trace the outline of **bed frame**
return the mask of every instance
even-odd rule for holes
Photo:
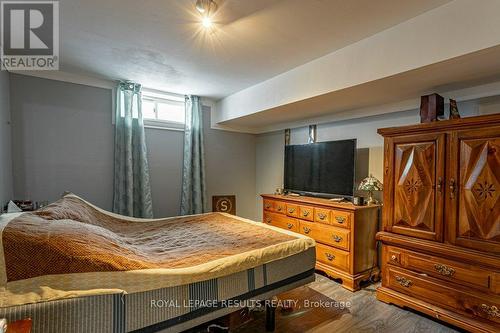
[[[57,333],[118,333],[133,332],[137,333],[160,332],[181,332],[226,315],[238,309],[233,307],[223,307],[221,303],[225,300],[267,300],[278,294],[298,287],[314,281],[315,247],[301,253],[247,270],[218,278],[185,285],[165,288],[138,293],[128,294],[123,293],[87,296],[71,298],[4,308],[0,308],[0,318],[7,318],[8,322],[28,318],[33,320],[32,333],[42,333],[46,332]],[[214,306],[198,308],[180,306],[152,307],[152,300],[176,300],[180,302],[198,300],[216,300]],[[266,325],[269,331],[274,330],[274,312],[272,307],[268,307]]]

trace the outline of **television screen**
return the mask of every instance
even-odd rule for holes
[[[285,190],[303,194],[315,195],[338,196],[353,196],[355,164],[356,138],[349,140],[331,141],[300,145],[291,145],[285,146],[285,161],[284,184]]]

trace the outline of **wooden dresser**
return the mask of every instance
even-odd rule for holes
[[[385,137],[384,152],[384,190],[383,231],[377,234],[377,239],[382,241],[382,285],[377,292],[378,300],[412,308],[470,331],[485,332],[500,332],[500,114],[402,127],[381,129],[377,132]]]
[[[369,206],[357,207],[349,203],[335,203],[327,199],[278,195],[263,195],[263,215],[264,223],[306,235],[316,240],[316,268],[324,272],[331,277],[341,279],[343,287],[352,291],[359,290],[359,283],[372,277],[378,277],[379,271],[377,264],[377,254],[375,240],[375,235],[378,230],[378,216],[379,206]]]

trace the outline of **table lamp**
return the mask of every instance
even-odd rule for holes
[[[357,190],[366,191],[369,193],[369,198],[367,202],[368,205],[374,204],[378,204],[378,201],[373,198],[373,192],[376,191],[382,191],[383,189],[383,185],[378,179],[374,177],[370,174],[370,176],[363,179],[360,183]]]

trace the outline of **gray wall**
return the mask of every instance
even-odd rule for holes
[[[11,100],[13,124],[13,143],[14,193],[16,197],[34,200],[56,200],[65,189],[71,191],[106,209],[110,209],[112,204],[113,144],[113,128],[111,122],[112,99],[110,90],[19,75],[11,75]],[[214,194],[237,194],[237,215],[255,219],[255,137],[251,135],[225,132],[210,129],[209,109],[204,108],[207,187],[209,198]],[[153,197],[154,212],[156,217],[173,216],[179,213],[181,184],[183,132],[147,128],[146,133]]]
[[[256,139],[254,135],[237,133],[210,129],[210,114],[209,110],[205,109],[205,117],[204,121],[205,127],[205,147],[207,182],[207,190],[210,201],[209,205],[211,208],[211,195],[226,195],[235,194],[237,215],[253,219],[257,218],[257,213],[255,209],[256,201],[255,195],[256,191],[256,175],[255,168],[256,164],[255,155],[255,147]]]
[[[9,73],[5,71],[0,71],[0,212],[1,212],[5,203],[12,198],[13,191],[12,170],[11,145],[11,128],[10,121],[11,123],[10,103]]]
[[[112,203],[113,163],[113,131],[110,112],[112,100],[111,91],[102,89],[19,75],[11,75],[11,103],[13,134],[13,155],[14,197],[21,199],[27,199],[37,201],[54,201],[65,191],[71,191],[106,209],[110,208]]]

